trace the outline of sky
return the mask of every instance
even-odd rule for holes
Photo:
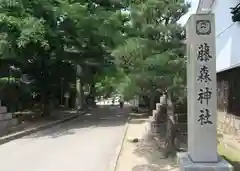
[[[183,16],[181,18],[178,22],[182,25],[186,25],[185,24],[190,16],[192,14],[196,12],[198,5],[199,0],[185,0],[185,2],[190,2],[191,4],[191,8],[190,8],[188,13],[187,13]]]

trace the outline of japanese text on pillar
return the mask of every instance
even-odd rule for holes
[[[208,87],[209,83],[211,83],[212,82],[211,75],[209,68],[208,62],[212,59],[212,55],[210,53],[210,48],[207,42],[199,45],[197,53],[197,60],[199,61],[200,65],[199,74],[197,78],[197,80],[200,84],[204,84],[204,86],[203,87],[199,89],[198,94],[197,100],[200,104],[202,107],[199,112],[199,116],[198,121],[201,125],[210,124],[212,124],[211,117],[211,112],[208,106],[209,106],[209,102],[212,98],[212,88]]]

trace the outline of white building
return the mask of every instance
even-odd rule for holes
[[[239,0],[194,0],[195,4],[193,8],[194,9],[191,9],[190,13],[198,13],[207,12],[205,11],[211,12],[215,14],[216,34],[216,46],[217,62],[216,66],[217,70],[217,72],[221,72],[227,70],[240,66],[240,60],[238,41],[240,37],[239,30],[240,32],[240,22],[233,22],[232,19],[231,9],[230,8],[236,7],[240,2]],[[187,16],[181,17],[183,18],[181,22],[180,23],[184,26],[186,22],[189,15],[185,15]],[[196,5],[196,2],[198,2],[198,5]]]
[[[240,37],[240,23],[238,22],[233,22],[232,19],[233,14],[231,14],[231,10],[230,8],[237,6],[240,2],[239,0],[215,0],[212,7],[212,12],[215,13],[216,31],[216,40],[217,68],[217,72],[219,72],[240,66],[240,58],[239,49],[240,47],[238,43],[239,43]]]

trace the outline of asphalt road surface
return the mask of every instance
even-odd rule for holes
[[[2,145],[0,145],[0,171],[109,171],[109,165],[113,158],[116,154],[116,150],[121,140],[124,131],[124,127],[127,117],[127,109],[121,109],[118,107],[105,106],[94,110],[84,116],[81,116],[76,119],[30,135],[21,138]]]

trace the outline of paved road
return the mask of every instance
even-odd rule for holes
[[[116,149],[119,144],[124,131],[124,126],[127,116],[127,109],[120,109],[116,107],[102,107],[104,108],[95,109],[88,114],[71,121],[58,125],[54,127],[7,143],[0,146],[0,171],[108,171],[109,164],[116,153]]]

